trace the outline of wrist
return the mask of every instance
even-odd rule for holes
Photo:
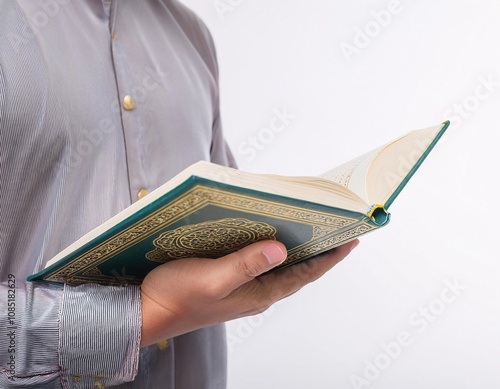
[[[168,311],[157,303],[141,290],[142,325],[141,328],[141,339],[140,346],[141,348],[146,347],[164,340],[181,334],[182,332],[177,330],[174,325],[173,315],[168,313]]]

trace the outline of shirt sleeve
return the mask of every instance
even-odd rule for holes
[[[206,32],[207,42],[213,61],[211,61],[213,70],[213,74],[216,85],[214,111],[214,119],[212,129],[212,141],[210,153],[211,162],[230,167],[237,168],[237,163],[232,152],[228,145],[223,133],[220,106],[220,95],[219,72],[216,49],[212,37],[204,25],[203,26]]]
[[[211,161],[218,164],[235,168],[238,166],[233,155],[224,137],[221,124],[220,115],[218,115],[215,120],[213,130],[213,136],[211,150]]]
[[[20,283],[19,280],[11,279],[0,285],[0,305],[3,323],[0,327],[0,388],[36,388],[96,388],[116,385],[133,380],[137,372],[140,346],[141,309],[139,287],[134,286],[118,287],[91,284],[79,286],[56,286],[34,283]]]

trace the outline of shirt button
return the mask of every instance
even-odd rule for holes
[[[161,341],[157,343],[157,347],[162,351],[167,349],[168,347],[168,340],[165,340]]]
[[[118,34],[115,32],[113,32],[112,35],[112,39],[114,40],[118,38]]]
[[[123,108],[128,111],[133,110],[135,106],[135,104],[134,100],[131,95],[126,95],[123,100]]]
[[[95,388],[101,389],[105,389],[105,387],[102,383],[101,381],[97,380],[95,382]]]
[[[138,200],[140,200],[145,197],[145,196],[149,194],[148,190],[147,190],[143,188],[138,192],[137,196]]]

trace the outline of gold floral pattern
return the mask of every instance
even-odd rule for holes
[[[183,226],[176,229],[161,234],[153,243],[156,249],[146,254],[146,258],[152,261],[163,263],[169,260],[192,257],[217,258],[228,254],[246,246],[253,242],[266,239],[275,239],[276,229],[267,223],[253,221],[241,218],[228,218],[218,220],[208,221],[192,225]]]

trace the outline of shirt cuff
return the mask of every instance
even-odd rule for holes
[[[2,318],[0,328],[0,388],[42,387],[47,388],[56,387],[60,380],[60,370],[58,356],[58,336],[60,303],[63,291],[61,287],[50,285],[41,285],[37,283],[15,283],[15,277],[11,282],[0,285],[0,305]]]
[[[94,284],[88,284],[77,286],[65,286],[61,307],[59,343],[59,359],[63,386],[85,388],[106,387],[132,381],[137,373],[140,348],[140,338],[142,318],[139,286],[102,286]]]

